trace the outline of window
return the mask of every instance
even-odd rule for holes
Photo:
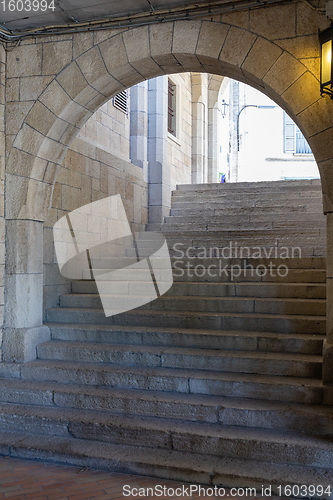
[[[115,107],[127,115],[129,110],[128,109],[128,89],[117,94],[113,99],[113,103],[114,107]]]
[[[177,131],[176,128],[176,86],[169,78],[168,81],[168,132],[175,136]]]
[[[300,130],[290,117],[284,112],[284,153],[301,154],[313,154],[305,138]]]

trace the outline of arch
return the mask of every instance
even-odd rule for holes
[[[237,79],[260,90],[282,107],[297,123],[311,146],[321,174],[325,212],[333,212],[332,177],[333,142],[332,138],[331,101],[319,96],[319,67],[306,64],[297,53],[302,43],[301,37],[293,36],[294,49],[289,51],[276,41],[265,38],[266,33],[260,34],[262,23],[253,24],[258,28],[251,31],[242,27],[236,12],[234,26],[232,13],[226,23],[219,19],[178,21],[123,30],[112,30],[94,34],[74,34],[71,62],[65,56],[63,69],[51,77],[43,74],[43,63],[37,45],[23,45],[10,52],[8,64],[21,68],[33,64],[46,84],[31,107],[22,104],[19,123],[15,123],[17,132],[7,141],[12,143],[6,163],[6,191],[5,210],[7,222],[7,272],[6,276],[7,302],[5,313],[6,323],[3,340],[3,359],[9,361],[27,361],[35,357],[37,344],[47,339],[49,334],[42,324],[42,306],[41,302],[43,277],[41,253],[43,221],[48,213],[57,172],[71,142],[87,119],[104,103],[120,91],[145,80],[161,75],[184,72],[204,72]],[[312,36],[313,50],[318,52],[318,40]],[[62,42],[55,37],[47,43],[58,43],[60,52]],[[26,308],[22,308],[21,296],[24,291]],[[275,7],[270,11],[274,18]],[[283,27],[283,18],[278,21]]]
[[[200,21],[177,21],[156,26],[133,28],[107,37],[81,54],[55,76],[38,98],[25,118],[15,138],[7,163],[7,194],[6,213],[8,218],[26,218],[34,220],[43,220],[49,207],[58,165],[62,162],[70,143],[86,120],[105,102],[121,90],[147,79],[165,74],[184,72],[205,72],[235,78],[260,90],[288,112],[300,128],[311,146],[321,174],[324,195],[329,196],[326,204],[330,205],[330,161],[333,157],[333,148],[330,101],[319,97],[318,74],[313,74],[303,63],[278,45],[253,32],[225,23],[204,20]]]

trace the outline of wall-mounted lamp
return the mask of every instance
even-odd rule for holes
[[[321,68],[320,85],[321,95],[328,94],[332,100],[333,98],[333,66],[332,62],[333,44],[333,22],[329,28],[319,33],[319,35],[321,46]]]
[[[227,114],[227,109],[229,105],[224,99],[223,99],[221,103],[220,111],[223,118],[225,118]]]

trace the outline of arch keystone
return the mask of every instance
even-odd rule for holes
[[[175,24],[173,36],[172,53],[176,55],[187,54],[195,54],[201,27],[201,22],[196,21],[180,21]]]
[[[240,67],[254,43],[256,39],[256,35],[246,30],[232,26],[229,30],[219,58],[221,61],[229,64],[235,66]]]
[[[201,28],[197,45],[196,50],[196,54],[200,61],[212,60],[213,59],[218,59],[229,29],[229,26],[224,24],[213,22],[203,21]]]

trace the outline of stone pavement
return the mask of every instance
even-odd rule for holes
[[[56,465],[34,461],[23,460],[0,457],[0,499],[21,500],[86,500],[90,499],[101,500],[119,500],[139,498],[143,496],[123,496],[123,488],[125,484],[132,488],[152,488],[156,485],[161,485],[173,489],[181,487],[184,483],[155,479],[146,477],[113,473],[105,471],[85,469],[69,466]],[[222,498],[214,496],[200,496],[196,494],[192,496],[171,497],[167,496],[159,496],[149,497],[163,499],[180,498],[208,500],[214,500]],[[242,499],[253,500],[260,497],[246,496],[231,497],[236,500]],[[231,498],[227,489],[225,498]]]

